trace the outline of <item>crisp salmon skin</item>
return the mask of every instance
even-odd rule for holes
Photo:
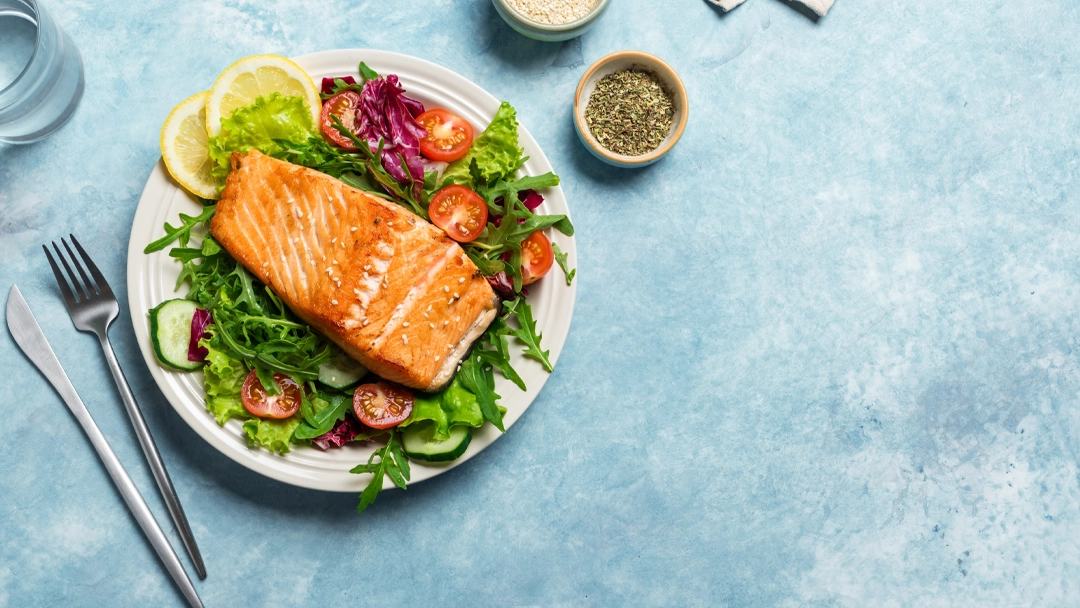
[[[425,391],[435,391],[450,382],[461,359],[494,318],[500,301],[461,247],[436,227],[402,207],[353,188],[323,173],[274,159],[254,150],[232,155],[232,167],[209,229],[215,240],[257,278],[272,288],[292,311],[373,372],[390,381]]]

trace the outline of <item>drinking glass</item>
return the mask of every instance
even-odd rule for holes
[[[17,143],[28,143],[41,139],[58,129],[71,117],[83,94],[84,80],[82,61],[77,49],[69,37],[52,19],[37,0],[0,0],[0,142]]]

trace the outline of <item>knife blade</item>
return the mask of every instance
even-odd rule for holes
[[[93,420],[74,388],[17,286],[13,285],[9,293],[6,310],[6,318],[9,331],[20,348],[51,384],[71,411],[87,435],[128,507],[164,565],[183,594],[193,608],[202,608],[202,603],[191,581],[164,533],[130,477]]]

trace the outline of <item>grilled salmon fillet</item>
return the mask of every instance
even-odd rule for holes
[[[211,235],[256,278],[272,288],[294,313],[329,338],[367,368],[385,379],[428,392],[437,390],[450,381],[462,356],[495,318],[498,297],[460,246],[437,228],[397,204],[369,195],[325,174],[252,151],[233,154],[231,171],[210,226]]]

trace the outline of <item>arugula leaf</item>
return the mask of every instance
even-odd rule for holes
[[[497,406],[497,402],[500,397],[494,390],[494,380],[491,374],[492,365],[484,360],[483,356],[474,353],[462,362],[457,376],[464,387],[475,395],[483,417],[501,431],[505,432],[502,412]]]
[[[320,436],[332,430],[336,423],[343,419],[352,405],[351,397],[338,393],[321,392],[310,397],[305,397],[301,411],[303,420],[293,436],[297,439],[312,439]]]
[[[190,238],[192,229],[201,224],[207,224],[213,216],[216,210],[216,205],[212,204],[206,206],[198,216],[192,216],[181,213],[179,216],[182,223],[179,227],[174,227],[167,222],[164,227],[166,235],[148,244],[143,250],[147,254],[162,250],[173,242],[178,241],[180,247],[186,247]]]
[[[504,305],[505,309],[514,314],[518,321],[520,328],[510,332],[527,346],[523,354],[540,362],[546,371],[553,372],[553,367],[549,359],[549,351],[541,351],[540,344],[542,336],[536,332],[534,318],[533,320],[531,307],[522,295]]]
[[[357,510],[361,512],[374,503],[383,486],[384,476],[389,476],[394,483],[402,489],[407,489],[406,482],[412,477],[409,462],[403,455],[398,434],[395,429],[390,429],[386,445],[372,453],[367,463],[358,465],[349,471],[354,474],[371,473],[373,477],[360,495]],[[380,462],[373,462],[377,456]]]
[[[379,78],[379,74],[367,66],[366,63],[361,61],[358,66],[358,70],[363,82]]]
[[[507,191],[519,192],[525,190],[538,190],[544,188],[553,187],[559,185],[560,179],[552,171],[538,176],[528,176],[520,178],[506,184]]]
[[[363,83],[349,83],[340,78],[334,78],[333,82],[334,84],[329,93],[320,93],[320,97],[324,102],[334,96],[344,91],[353,91],[361,94],[363,87]]]
[[[572,270],[568,270],[568,254],[564,252],[559,248],[558,244],[553,241],[551,243],[555,259],[565,275],[567,285],[570,286],[574,277],[576,274],[576,268]]]

